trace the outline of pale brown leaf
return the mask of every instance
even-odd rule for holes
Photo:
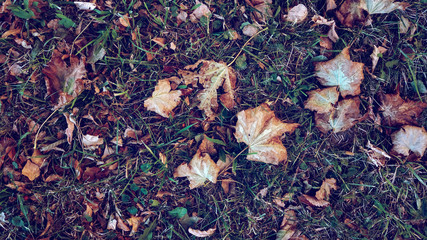
[[[94,150],[98,148],[98,146],[103,144],[103,138],[101,138],[98,136],[91,135],[89,134],[85,134],[87,135],[83,135],[82,140],[83,145],[85,149]]]
[[[309,97],[308,98],[304,105],[305,107],[306,108],[319,113],[330,113],[334,108],[334,106],[338,100],[339,96],[339,94],[336,88],[337,87],[328,87],[330,88],[311,90],[313,91],[308,92]]]
[[[335,133],[341,132],[349,129],[355,125],[362,117],[359,110],[360,100],[359,98],[351,98],[349,99],[345,99],[340,101],[335,109],[330,113],[315,113],[315,117],[316,125],[322,133],[328,133],[331,129]]]
[[[171,91],[170,81],[164,78],[163,80],[159,80],[156,86],[151,98],[149,98],[144,101],[144,105],[148,110],[153,111],[162,116],[168,118],[173,109],[180,103],[180,97],[182,93],[178,90]]]
[[[191,234],[197,237],[208,237],[214,234],[216,230],[216,228],[211,228],[205,231],[198,230],[191,228],[190,229],[189,227],[188,232]]]
[[[38,165],[37,165],[30,161],[32,160],[27,160],[26,164],[22,170],[22,173],[23,175],[28,177],[30,181],[34,181],[36,178],[40,176],[40,169]]]
[[[379,60],[379,56],[380,54],[384,54],[387,50],[386,48],[379,46],[381,47],[378,47],[374,46],[374,49],[371,55],[370,56],[372,60],[372,70],[371,72],[373,73]]]
[[[314,207],[324,207],[329,206],[330,203],[328,201],[322,200],[318,200],[317,198],[307,195],[304,194],[297,198],[301,201],[301,202],[307,205]]]
[[[290,209],[286,209],[284,212],[284,216],[282,222],[280,226],[280,229],[276,236],[276,240],[288,240],[292,238],[296,232],[297,222],[296,213],[295,211]]]
[[[316,195],[315,195],[318,200],[329,200],[329,197],[331,193],[331,190],[337,190],[338,188],[338,186],[336,184],[336,179],[332,178],[326,178],[322,183],[322,184],[320,188],[316,193]]]
[[[400,97],[399,93],[395,94],[390,94],[380,95],[381,99],[381,105],[379,109],[383,116],[382,123],[389,126],[410,125],[418,125],[417,119],[424,109],[427,108],[427,103],[416,101],[408,100],[404,100]]]
[[[303,22],[306,18],[308,14],[308,10],[306,6],[302,4],[298,4],[290,9],[286,18],[286,21],[292,22],[294,24]]]
[[[392,150],[402,155],[409,156],[410,152],[414,153],[418,156],[423,156],[424,153],[427,147],[427,133],[425,129],[421,127],[412,126],[408,125],[405,125],[398,131],[392,134],[393,148]]]

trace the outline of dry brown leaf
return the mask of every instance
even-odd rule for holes
[[[304,21],[306,18],[308,14],[308,10],[306,6],[302,4],[298,4],[290,9],[286,18],[286,21],[292,22],[294,24],[300,23]]]
[[[285,133],[292,133],[300,125],[296,123],[289,124],[281,122],[275,115],[265,102],[258,107],[242,111],[237,114],[237,119],[235,136],[238,142],[245,142],[248,146],[248,153],[247,158],[248,160],[274,164],[276,165],[283,161],[287,161],[287,152],[280,139],[281,136]]]
[[[402,16],[401,17],[401,21],[399,21],[399,33],[403,34],[407,33],[411,25],[411,23],[408,18],[406,18]]]
[[[331,189],[336,190],[338,189],[338,186],[336,184],[336,179],[332,178],[328,178],[324,180],[320,188],[316,193],[316,195],[315,195],[318,200],[324,200],[328,201],[331,193]]]
[[[131,218],[127,219],[128,224],[131,226],[132,226],[131,232],[129,236],[133,236],[138,230],[138,228],[141,222],[142,222],[142,218],[141,217],[131,216]]]
[[[64,178],[57,174],[53,174],[51,175],[50,175],[43,181],[48,182],[58,181],[63,179]]]
[[[339,94],[336,88],[337,87],[328,87],[330,88],[312,90],[312,91],[308,92],[309,97],[308,98],[304,105],[305,107],[306,108],[319,113],[329,113],[333,111],[334,107],[334,106],[337,102],[339,97]]]
[[[301,202],[307,205],[314,207],[324,207],[329,206],[330,203],[328,201],[322,200],[318,200],[317,198],[307,195],[304,194],[297,198],[301,201]]]
[[[48,64],[42,71],[45,76],[45,80],[47,91],[47,96],[49,96],[52,104],[54,105],[54,109],[64,108],[63,107],[70,102],[80,94],[85,89],[84,84],[82,79],[86,76],[85,59],[83,58],[79,60],[76,56],[70,56],[70,64],[69,68],[63,59],[60,52],[55,49],[51,60]]]
[[[179,27],[179,25],[187,20],[188,14],[184,11],[180,11],[180,12],[176,17],[177,24]]]
[[[220,96],[220,100],[227,109],[233,108],[236,104],[234,100],[235,96],[236,75],[234,71],[231,67],[227,67],[227,63],[203,60],[200,60],[194,64],[185,67],[186,70],[194,70],[201,64],[203,64],[198,73],[180,70],[179,72],[183,77],[185,84],[197,85],[197,81],[202,85],[204,89],[198,93],[197,97],[200,102],[198,106],[200,110],[203,110],[209,120],[213,120],[217,115],[215,112],[219,106],[217,98],[217,92],[221,85],[225,93]]]
[[[205,17],[209,19],[211,15],[211,11],[210,11],[208,6],[207,5],[203,3],[198,3],[200,2],[196,1],[196,4],[201,4],[192,12],[194,13],[190,14],[190,18],[191,22],[196,23],[203,17]]]
[[[125,27],[129,27],[130,25],[129,16],[127,12],[126,14],[119,17],[119,21],[121,25]]]
[[[224,179],[222,180],[221,181],[221,186],[223,189],[225,194],[228,194],[230,190],[230,184],[236,181],[232,180],[233,179]]]
[[[338,34],[336,32],[336,24],[334,20],[329,20],[329,21],[323,17],[319,15],[315,15],[312,17],[312,21],[314,22],[313,26],[322,25],[326,25],[330,27],[330,28],[327,34],[329,39],[333,42],[336,42],[339,38]]]
[[[372,60],[372,70],[371,72],[373,73],[379,60],[379,56],[377,55],[382,54],[384,54],[387,50],[386,48],[379,46],[381,47],[378,47],[374,46],[374,49],[371,55],[370,56]]]
[[[215,163],[208,154],[198,151],[193,157],[189,164],[184,163],[177,167],[174,172],[174,177],[187,177],[190,182],[190,189],[193,189],[197,187],[203,186],[206,180],[216,183],[219,171],[219,167]]]
[[[272,3],[272,0],[247,0],[245,1],[257,10],[255,11],[253,11],[252,14],[253,20],[254,20],[259,23],[266,23],[267,16],[268,17],[272,17],[273,15],[273,11],[271,7]]]
[[[213,155],[217,153],[217,151],[214,146],[214,143],[212,141],[208,140],[206,135],[203,135],[203,139],[199,146],[199,151],[201,151],[201,153],[207,153],[211,155]]]
[[[162,47],[164,47],[166,43],[166,39],[165,38],[161,38],[158,37],[154,38],[153,37],[152,41],[158,44]]]
[[[115,214],[117,223],[117,228],[118,228],[124,231],[130,231],[129,227],[126,224],[120,217],[117,213]]]
[[[98,146],[103,144],[103,138],[98,137],[100,136],[95,136],[88,134],[84,135],[83,134],[82,141],[83,145],[85,149],[94,150],[98,148]]]
[[[216,228],[211,228],[205,231],[197,230],[190,227],[188,230],[189,233],[197,237],[208,237],[214,234],[216,230]]]
[[[333,59],[326,62],[321,62],[316,64],[316,75],[320,83],[325,86],[338,86],[338,89],[342,96],[345,97],[349,95],[354,96],[360,94],[360,85],[364,77],[363,72],[364,63],[352,62],[350,59],[349,51],[349,47],[347,47],[342,50],[342,52]]]
[[[423,155],[427,147],[427,133],[425,129],[421,127],[412,126],[408,125],[405,125],[398,131],[392,134],[393,147],[392,150],[402,155],[409,156],[411,151],[420,157]]]
[[[287,240],[291,239],[294,235],[296,231],[297,224],[297,220],[295,211],[290,209],[286,209],[284,212],[284,216],[281,224],[280,229],[276,236],[276,240]]]
[[[167,162],[167,157],[161,152],[159,152],[159,159],[161,160],[162,164],[164,164],[166,168],[168,167]]]
[[[382,14],[389,13],[395,10],[404,10],[411,4],[404,2],[394,2],[394,0],[364,0],[366,5],[366,10],[367,10],[369,14]]]
[[[382,112],[383,119],[382,123],[387,126],[410,125],[418,125],[417,118],[423,111],[427,107],[427,103],[409,100],[405,101],[400,97],[399,93],[395,94],[390,94],[380,95],[381,99],[381,105],[378,111]]]
[[[22,170],[22,173],[23,175],[28,177],[30,181],[34,181],[36,178],[40,176],[40,169],[38,165],[30,161],[32,160],[27,160],[26,164]]]
[[[153,111],[162,116],[168,118],[173,109],[180,103],[180,97],[182,93],[180,90],[171,91],[170,81],[166,79],[161,79],[163,80],[159,80],[156,86],[151,98],[149,98],[144,101],[144,105],[148,110]]]
[[[326,0],[326,11],[332,10],[337,8],[337,6],[335,2],[335,0]]]
[[[359,108],[360,102],[359,98],[352,98],[348,99],[345,99],[339,102],[337,107],[330,113],[321,113],[323,114],[315,113],[316,128],[317,126],[321,132],[326,133],[331,130],[335,133],[341,132],[351,128],[363,117],[360,114]]]
[[[66,128],[65,133],[67,137],[67,141],[70,145],[72,143],[73,133],[76,122],[73,116],[68,113],[63,113],[64,116],[66,120],[67,124],[67,130]]]
[[[247,24],[249,25],[245,25],[242,30],[243,34],[247,36],[251,37],[258,33],[259,29],[258,27],[253,24]]]

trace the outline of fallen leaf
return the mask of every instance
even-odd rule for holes
[[[153,111],[162,116],[168,118],[173,109],[180,103],[180,97],[183,93],[179,90],[171,91],[170,81],[164,78],[163,80],[159,80],[156,86],[151,98],[149,98],[144,101],[144,105],[148,110]]]
[[[237,119],[235,136],[238,142],[245,142],[248,146],[248,153],[247,158],[248,160],[274,164],[276,165],[283,161],[287,161],[287,151],[279,138],[285,133],[291,133],[300,125],[296,123],[284,123],[280,121],[270,109],[267,104],[264,103],[257,107],[239,112],[237,115]]]
[[[349,51],[349,47],[346,47],[334,59],[324,62],[317,63],[315,67],[316,71],[316,75],[320,83],[325,86],[339,86],[339,91],[343,97],[350,95],[354,96],[360,94],[360,85],[364,77],[363,72],[364,63],[352,62],[350,59]]]
[[[207,153],[211,155],[213,155],[217,153],[217,151],[214,146],[214,142],[210,141],[206,135],[203,135],[203,139],[199,146],[199,151],[202,153]]]
[[[166,39],[165,38],[161,38],[158,37],[154,38],[153,37],[152,41],[158,44],[162,47],[164,47],[166,43]]]
[[[188,14],[184,11],[180,11],[180,12],[176,17],[177,24],[178,26],[182,23],[185,22],[188,16]]]
[[[272,17],[273,15],[273,11],[271,7],[272,3],[272,0],[246,0],[246,2],[249,2],[251,6],[255,8],[256,10],[257,11],[253,11],[252,14],[253,20],[254,20],[259,23],[266,23],[266,18],[268,17]]]
[[[45,76],[45,80],[47,91],[47,96],[49,96],[52,104],[54,105],[54,109],[64,108],[63,107],[70,102],[75,98],[85,89],[84,84],[82,79],[86,76],[85,59],[83,58],[79,60],[76,56],[70,56],[70,64],[69,68],[62,58],[60,52],[55,49],[51,59],[47,66],[42,71]]]
[[[161,152],[159,152],[159,159],[161,160],[162,164],[164,164],[166,168],[168,167],[167,162],[167,157]]]
[[[132,226],[131,233],[130,232],[129,236],[133,236],[138,230],[138,228],[141,222],[142,222],[142,218],[141,217],[131,216],[131,218],[127,219],[128,224],[131,226]]]
[[[226,108],[231,109],[237,104],[234,102],[235,96],[236,75],[234,71],[231,67],[227,67],[227,63],[203,60],[200,60],[194,64],[185,67],[186,70],[195,70],[201,63],[202,65],[198,73],[180,70],[179,73],[182,75],[186,85],[191,84],[197,86],[197,81],[205,88],[197,94],[197,97],[200,102],[198,106],[200,110],[203,110],[209,120],[213,120],[217,115],[215,112],[218,108],[217,92],[221,85],[225,93],[220,96],[220,100]]]
[[[197,237],[208,237],[214,234],[216,230],[216,228],[211,228],[205,231],[198,230],[192,229],[194,228],[190,228],[189,227],[188,232],[191,234]]]
[[[76,122],[73,116],[68,113],[63,113],[64,116],[66,120],[67,124],[67,129],[65,131],[66,137],[67,135],[67,140],[68,144],[70,144],[72,143],[73,133]]]
[[[326,178],[322,183],[322,184],[320,188],[316,193],[316,195],[315,195],[318,200],[329,200],[329,197],[331,193],[331,190],[337,190],[338,188],[338,186],[336,184],[336,179],[332,178]]]
[[[203,186],[205,181],[208,180],[212,182],[212,183],[216,183],[219,171],[219,167],[215,163],[208,154],[198,151],[193,157],[189,164],[184,163],[177,167],[174,172],[174,177],[187,177],[190,182],[190,189],[193,189],[197,187]]]
[[[307,205],[314,207],[324,207],[329,206],[330,203],[328,201],[324,200],[320,200],[314,197],[307,195],[304,194],[297,198],[301,201],[301,202]]]
[[[370,56],[372,60],[372,70],[371,72],[373,73],[379,60],[379,56],[381,53],[381,55],[385,53],[387,50],[386,48],[379,46],[381,47],[378,47],[374,46],[374,49],[371,55]]]
[[[288,240],[292,238],[296,231],[297,225],[297,220],[295,211],[290,209],[285,209],[283,219],[280,226],[280,229],[276,236],[276,240]]]
[[[74,2],[74,3],[79,10],[86,10],[91,11],[95,9],[96,8],[96,4],[95,3],[87,2],[81,2],[78,1]]]
[[[196,1],[196,4],[200,4],[199,5],[190,15],[190,18],[191,22],[196,23],[203,17],[205,17],[209,19],[211,15],[211,12],[206,4],[202,3],[198,3],[200,2]]]
[[[312,18],[312,20],[315,24],[312,26],[322,25],[326,25],[330,27],[330,28],[327,34],[329,39],[334,42],[336,42],[339,38],[338,34],[336,32],[336,25],[335,20],[329,20],[329,21],[323,17],[319,15],[314,15]]]
[[[404,10],[411,4],[404,2],[394,2],[394,0],[364,0],[366,5],[366,10],[367,10],[369,14],[382,14],[389,13],[395,10]]]
[[[391,159],[391,158],[386,152],[379,148],[371,144],[369,140],[368,139],[367,148],[369,149],[360,148],[368,155],[368,159],[377,167],[381,167],[385,166],[385,163],[387,159]]]
[[[335,0],[326,0],[326,11],[332,10],[337,8],[337,6],[335,2]]]
[[[41,150],[36,149],[35,148],[31,157],[31,161],[38,166],[41,167],[44,165],[45,161],[45,157],[43,157],[40,151]]]
[[[291,23],[295,24],[303,22],[306,18],[308,14],[308,11],[305,5],[301,4],[298,4],[290,9],[286,18],[286,21],[293,22]]]
[[[328,87],[330,88],[311,90],[313,91],[308,92],[309,97],[308,98],[306,102],[304,103],[304,107],[313,111],[315,111],[318,113],[331,113],[334,108],[334,106],[338,100],[339,96],[339,94],[336,88],[337,87]]]
[[[321,132],[326,133],[331,130],[335,133],[341,132],[349,129],[355,125],[362,117],[359,110],[360,100],[359,98],[352,98],[348,99],[345,99],[339,102],[336,108],[332,112],[328,113],[315,113],[316,128],[317,126]]]
[[[398,93],[395,94],[388,94],[380,95],[381,103],[379,110],[382,114],[383,117],[382,122],[383,124],[388,126],[409,125],[418,125],[417,118],[423,111],[427,107],[427,103],[417,101],[407,100],[403,100]]]
[[[26,164],[22,170],[22,173],[23,175],[28,177],[30,181],[34,181],[36,178],[40,176],[40,169],[38,165],[34,164],[31,160],[27,160]]]
[[[247,36],[251,37],[258,33],[259,29],[258,27],[253,24],[247,24],[249,25],[245,25],[242,30],[243,34]]]
[[[128,13],[124,14],[126,15],[122,15],[119,17],[119,21],[121,25],[125,27],[129,27],[130,25],[130,23],[129,18],[130,20]]]
[[[112,216],[114,215],[110,215],[110,216],[107,226],[107,230],[115,230],[117,225],[117,220]]]
[[[51,175],[50,175],[43,181],[48,182],[58,181],[63,179],[64,178],[57,174],[53,174]]]
[[[130,231],[129,227],[125,224],[125,223],[120,217],[117,213],[115,214],[117,223],[117,228],[118,228],[124,231]]]
[[[421,127],[412,126],[408,125],[405,125],[398,131],[392,134],[392,138],[393,146],[392,150],[396,152],[405,156],[409,156],[410,151],[421,157],[424,153],[427,147],[427,133],[425,129]]]
[[[401,17],[401,21],[399,21],[399,33],[403,34],[407,33],[411,25],[411,23],[408,18],[406,18],[402,16]]]
[[[82,142],[85,149],[94,150],[96,150],[98,146],[103,144],[103,138],[99,138],[99,136],[95,136],[88,134],[87,134],[82,137]]]

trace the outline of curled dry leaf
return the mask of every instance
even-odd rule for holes
[[[235,93],[234,91],[236,83],[236,75],[233,69],[222,62],[219,63],[214,61],[200,60],[194,64],[185,67],[186,70],[195,70],[201,63],[202,65],[198,73],[180,70],[179,73],[183,78],[186,84],[197,85],[197,81],[202,85],[204,89],[198,93],[197,97],[200,102],[198,106],[200,110],[203,110],[209,120],[213,120],[216,116],[215,112],[218,108],[217,92],[221,85],[225,93],[220,96],[220,100],[225,107],[229,109],[233,108],[236,105],[235,100]]]
[[[329,113],[333,111],[334,107],[334,106],[338,100],[339,96],[339,94],[336,88],[337,87],[328,87],[330,88],[311,90],[313,91],[308,92],[309,97],[308,98],[304,105],[306,107],[305,108],[309,109],[318,113]]]
[[[360,94],[360,85],[364,77],[363,72],[364,63],[352,62],[350,59],[349,51],[349,47],[347,47],[342,50],[342,52],[333,59],[326,62],[321,62],[316,64],[316,75],[320,83],[325,86],[338,86],[340,94],[344,97],[350,95],[354,96]]]
[[[179,25],[187,20],[188,14],[184,11],[180,11],[178,15],[176,17],[177,24],[179,27]]]
[[[290,9],[286,18],[286,21],[292,22],[294,24],[303,22],[306,18],[308,14],[308,11],[305,5],[301,4],[298,4]]]
[[[130,231],[129,227],[126,224],[117,213],[115,214],[117,223],[116,225],[117,227],[118,228],[124,231]]]
[[[326,133],[331,130],[335,133],[341,132],[349,129],[355,125],[362,117],[359,109],[360,102],[359,98],[351,98],[349,99],[345,99],[339,102],[336,108],[330,113],[315,113],[316,128],[317,126],[321,132]]]
[[[418,125],[417,120],[418,116],[422,113],[425,108],[427,108],[427,103],[415,101],[408,100],[404,100],[400,97],[399,93],[395,94],[388,94],[380,95],[381,101],[381,105],[379,109],[383,116],[382,123],[389,126],[408,125]]]
[[[425,129],[421,127],[412,126],[408,125],[405,125],[398,131],[392,134],[393,147],[392,150],[402,155],[409,156],[411,151],[416,154],[416,155],[422,157],[427,147],[427,133]]]
[[[142,222],[142,218],[141,217],[131,216],[131,218],[127,219],[128,224],[131,226],[132,226],[131,232],[129,236],[133,236],[138,230],[138,228],[141,222]]]
[[[252,14],[253,20],[254,20],[259,23],[266,23],[266,17],[271,17],[273,16],[273,12],[271,7],[272,3],[272,0],[245,0],[247,3],[256,9],[256,11],[253,11]]]
[[[68,66],[62,58],[61,53],[55,49],[51,60],[48,64],[42,71],[45,76],[45,80],[47,91],[47,96],[49,96],[52,104],[54,105],[54,109],[58,109],[63,107],[70,102],[75,98],[85,89],[84,84],[82,79],[86,76],[85,62],[84,58],[79,60],[76,56],[70,56],[70,66]]]
[[[95,136],[88,134],[87,134],[83,136],[82,141],[83,145],[85,149],[94,150],[98,147],[98,146],[103,144],[103,138],[99,138],[99,136]]]
[[[193,189],[197,187],[203,186],[204,182],[208,180],[214,183],[216,183],[219,171],[219,167],[215,163],[208,154],[198,151],[193,157],[189,164],[184,163],[177,167],[174,172],[174,177],[187,177],[190,182],[190,189]]]
[[[216,228],[211,228],[205,231],[197,230],[190,227],[188,230],[189,233],[197,237],[208,237],[214,234],[216,230]]]
[[[326,11],[332,10],[337,8],[337,6],[335,2],[335,0],[326,0]]]
[[[338,188],[338,186],[336,184],[336,179],[332,178],[328,178],[323,181],[321,186],[319,190],[315,193],[317,194],[315,195],[318,200],[329,200],[329,197],[331,193],[331,190],[337,190]]]
[[[144,105],[148,110],[153,111],[166,118],[168,118],[173,109],[178,105],[180,101],[181,91],[177,90],[171,91],[170,81],[164,78],[163,80],[159,80],[156,86],[151,98],[149,98],[144,101]]]
[[[64,116],[66,120],[67,124],[67,130],[66,128],[65,133],[67,137],[67,141],[70,145],[71,144],[73,136],[73,133],[76,122],[73,116],[68,113],[63,113]]]
[[[379,60],[379,56],[381,53],[381,55],[385,53],[387,50],[386,48],[379,46],[381,47],[378,47],[374,46],[374,49],[371,55],[370,56],[372,60],[372,70],[371,72],[373,73]]]
[[[276,165],[283,161],[287,161],[287,151],[279,138],[285,133],[291,133],[300,125],[296,123],[289,124],[281,122],[275,115],[265,102],[258,107],[242,111],[237,114],[237,119],[235,136],[238,142],[245,142],[248,146],[248,153],[247,158],[248,160],[274,164]]]
[[[336,32],[336,25],[335,20],[329,20],[329,21],[323,17],[319,15],[315,15],[311,18],[314,23],[313,27],[314,26],[321,25],[326,25],[330,27],[330,28],[327,34],[329,39],[333,42],[336,42],[339,38],[338,34]]]

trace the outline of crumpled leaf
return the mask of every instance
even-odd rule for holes
[[[379,56],[377,55],[382,54],[383,54],[388,50],[385,48],[380,46],[378,47],[374,46],[374,49],[371,55],[370,56],[372,60],[372,70],[371,72],[373,73],[379,60]]]
[[[379,110],[383,114],[382,123],[387,126],[410,125],[418,125],[417,120],[418,116],[422,113],[425,108],[427,108],[427,103],[417,101],[407,100],[403,100],[398,93],[394,94],[388,94],[380,95],[381,100],[381,104]]]
[[[248,146],[248,153],[247,158],[248,160],[274,164],[276,165],[283,161],[287,161],[287,151],[279,138],[285,133],[291,133],[300,125],[296,123],[283,123],[277,118],[272,110],[264,103],[257,107],[239,112],[237,115],[237,119],[235,136],[238,142],[245,142]]]
[[[142,218],[141,217],[137,217],[132,215],[129,219],[127,219],[128,224],[131,226],[132,226],[131,233],[130,232],[129,236],[133,236],[138,230],[138,228],[141,222],[142,222]]]
[[[360,98],[352,98],[348,99],[345,99],[339,102],[336,108],[330,113],[315,113],[316,128],[317,126],[321,132],[326,133],[331,130],[335,133],[341,132],[351,128],[362,118],[359,108],[360,102]]]
[[[211,228],[205,231],[197,230],[190,227],[188,230],[189,233],[197,237],[208,237],[214,234],[216,230],[216,228]]]
[[[334,106],[338,100],[339,96],[339,94],[336,88],[337,87],[328,87],[330,88],[312,90],[312,91],[308,92],[309,97],[308,98],[304,105],[306,107],[305,108],[309,109],[318,113],[329,113],[334,110]]]
[[[70,56],[70,66],[68,66],[62,58],[60,52],[55,49],[51,60],[48,64],[42,71],[45,76],[45,81],[47,89],[47,96],[49,96],[52,104],[54,105],[54,109],[64,108],[63,107],[70,102],[80,94],[84,89],[84,84],[82,79],[86,76],[85,59],[83,58],[79,60],[76,56]]]
[[[85,149],[93,150],[97,150],[96,149],[98,146],[103,144],[103,138],[98,137],[100,136],[95,136],[88,134],[87,134],[82,137],[82,142]]]
[[[209,120],[213,120],[218,115],[214,112],[219,108],[217,97],[217,90],[222,86],[225,93],[220,96],[220,100],[225,107],[229,109],[233,108],[236,104],[234,100],[235,96],[236,75],[234,71],[231,67],[227,67],[227,63],[203,60],[200,60],[194,64],[185,67],[186,70],[194,70],[201,64],[203,64],[198,72],[198,73],[180,70],[179,74],[183,76],[185,84],[197,85],[197,81],[202,85],[204,89],[198,93],[197,97],[200,102],[198,106],[200,110],[203,110]]]
[[[303,22],[306,18],[308,14],[308,11],[306,6],[302,4],[298,4],[290,9],[286,18],[286,21],[292,22],[294,24]]]
[[[360,94],[360,85],[364,77],[363,72],[364,63],[352,62],[350,59],[349,51],[349,47],[346,47],[335,58],[326,62],[321,62],[316,64],[316,75],[320,83],[325,86],[339,86],[339,91],[343,97],[350,95],[354,96]]]
[[[418,156],[423,156],[424,153],[427,147],[427,133],[425,129],[421,127],[412,126],[408,125],[405,125],[398,131],[392,134],[393,147],[392,150],[398,153],[406,156],[410,156],[410,151],[414,153]]]
[[[310,206],[315,207],[326,207],[330,205],[331,204],[327,201],[325,200],[320,200],[314,197],[304,194],[298,197],[298,199],[303,203]]]
[[[338,188],[338,186],[336,184],[336,179],[332,178],[328,178],[323,181],[321,186],[319,190],[316,192],[315,197],[319,200],[329,200],[329,197],[331,193],[331,190],[337,190]]]
[[[368,159],[377,167],[381,167],[385,166],[386,159],[391,159],[391,157],[383,150],[375,146],[368,140],[367,147],[369,149],[360,148],[368,155]]]
[[[252,14],[253,20],[259,23],[266,23],[266,17],[271,17],[273,16],[273,12],[271,8],[272,0],[245,0],[245,2],[249,4],[252,7],[256,9],[256,11],[253,11]]]
[[[187,177],[190,182],[190,189],[193,189],[197,187],[203,186],[206,180],[213,182],[211,183],[216,183],[219,171],[219,168],[207,153],[202,153],[199,150],[193,157],[189,164],[184,163],[177,167],[174,172],[174,177]]]
[[[151,98],[149,98],[144,101],[144,105],[148,110],[153,111],[162,116],[168,118],[173,109],[180,103],[180,97],[182,93],[180,90],[171,91],[170,81],[166,79],[161,79],[163,80],[159,80],[156,86]]]
[[[335,2],[335,0],[326,0],[326,11],[332,10],[337,8],[337,6]]]
[[[76,122],[74,118],[73,114],[71,115],[68,113],[63,113],[64,116],[66,120],[67,124],[67,130],[66,128],[65,133],[67,137],[67,141],[70,145],[71,144],[73,136],[73,133]]]
[[[329,20],[329,21],[323,17],[319,15],[315,15],[311,18],[314,23],[312,27],[314,26],[321,25],[326,25],[330,27],[330,28],[327,34],[329,39],[333,42],[334,42],[338,41],[339,37],[337,33],[336,32],[336,25],[335,20]]]

